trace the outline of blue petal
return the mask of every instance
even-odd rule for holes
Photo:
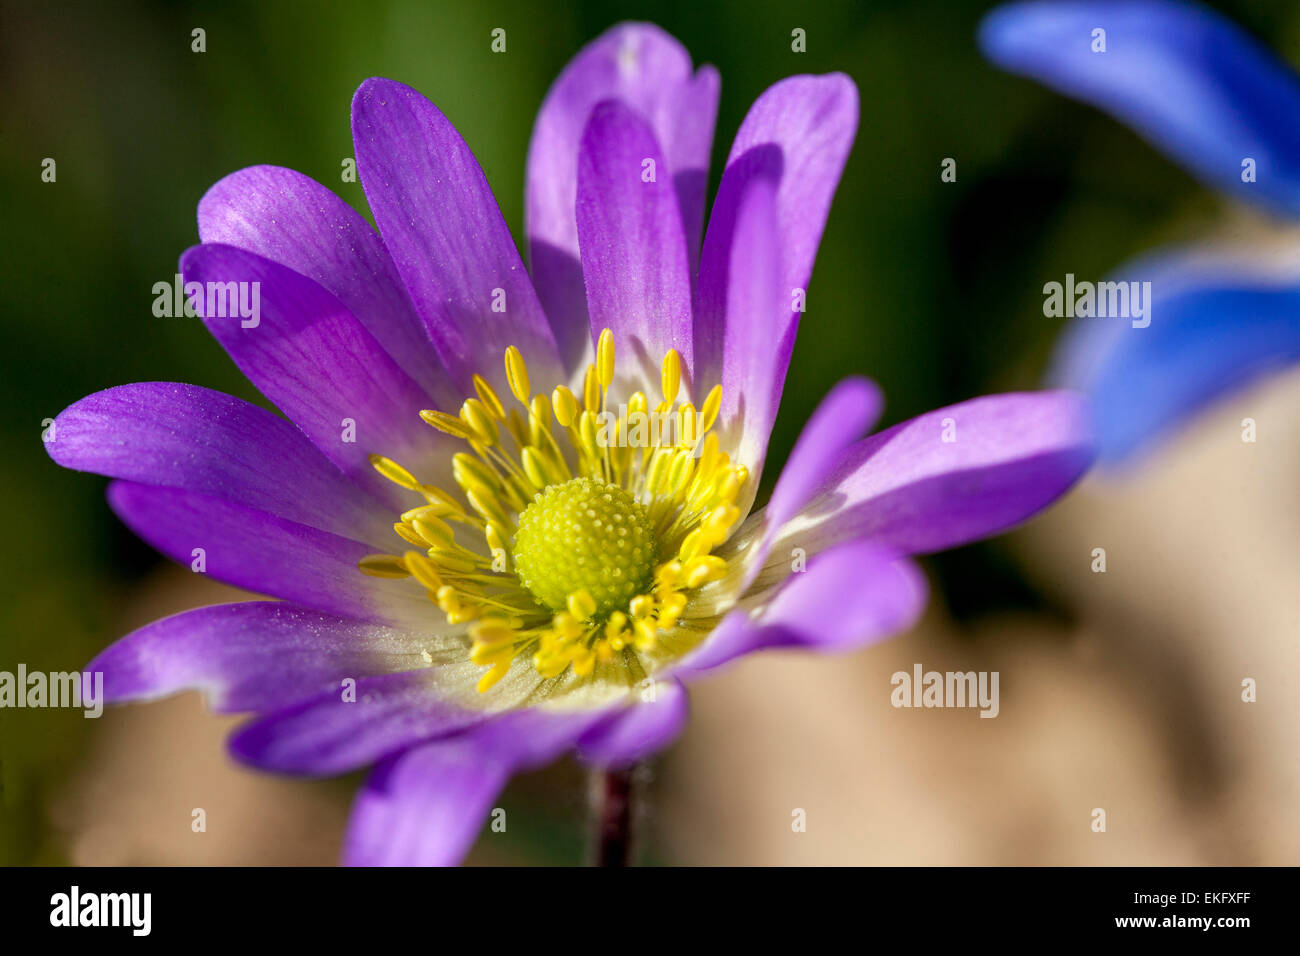
[[[1132,460],[1215,400],[1289,364],[1300,362],[1300,277],[1293,262],[1284,268],[1243,247],[1234,257],[1201,250],[1166,253],[1130,264],[1112,278],[1131,281],[1151,281],[1148,327],[1135,327],[1129,318],[1077,318],[1060,342],[1052,383],[1078,389],[1089,396],[1102,463]]]
[[[1170,0],[1137,0],[1133,2],[1064,2],[1018,3],[998,8],[981,23],[978,40],[985,55],[1004,69],[1034,78],[1059,92],[1091,104],[1120,119],[1207,184],[1223,192],[1294,216],[1300,213],[1300,82],[1293,71],[1239,28],[1208,8]],[[1105,29],[1106,52],[1093,52],[1093,30]],[[1256,182],[1242,182],[1244,159],[1254,159]]]

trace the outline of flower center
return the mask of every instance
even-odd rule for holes
[[[565,609],[569,594],[584,590],[595,600],[596,616],[602,618],[627,603],[648,583],[654,568],[656,545],[647,510],[622,488],[593,478],[582,477],[545,488],[520,515],[514,550],[516,572],[520,580],[541,603],[556,611]]]
[[[735,502],[748,474],[745,466],[732,463],[710,431],[721,409],[722,387],[714,386],[698,409],[689,401],[678,404],[682,369],[675,349],[663,356],[659,402],[652,406],[644,391],[636,391],[613,413],[609,393],[615,370],[613,334],[606,328],[598,339],[595,362],[588,366],[580,396],[560,384],[549,395],[532,395],[521,352],[512,346],[505,353],[506,380],[523,411],[507,408],[487,380],[474,375],[475,397],[466,400],[457,416],[433,409],[420,412],[425,423],[466,443],[470,451],[454,454],[450,465],[460,496],[421,482],[394,460],[372,454],[371,463],[386,478],[423,497],[425,503],[402,514],[394,531],[415,550],[363,557],[359,570],[374,576],[415,578],[451,624],[468,623],[470,661],[488,668],[477,687],[485,692],[522,661],[544,678],[625,678],[651,670],[641,657],[659,648],[673,654],[707,631],[704,609],[691,616],[692,595],[727,575],[727,561],[711,552],[726,540],[740,515]]]

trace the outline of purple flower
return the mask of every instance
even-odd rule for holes
[[[1251,202],[1286,220],[1300,216],[1300,86],[1296,73],[1232,23],[1203,6],[1169,0],[1015,3],[994,10],[980,26],[980,43],[986,55],[1001,67],[1036,79],[1061,92],[1100,107],[1125,122],[1207,184],[1236,199]],[[1109,463],[1135,459],[1216,399],[1300,359],[1300,274],[1293,240],[1279,243],[1203,243],[1159,252],[1123,266],[1112,279],[1150,283],[1149,328],[1095,318],[1077,319],[1067,330],[1050,380],[1087,393],[1101,457]]]
[[[629,23],[600,36],[561,75],[542,106],[529,155],[527,208],[532,270],[526,272],[481,170],[451,123],[417,92],[390,80],[366,80],[352,102],[357,165],[380,234],[324,187],[290,170],[255,166],[220,181],[199,204],[200,244],[181,258],[187,283],[260,283],[259,322],[209,315],[203,320],[239,366],[289,420],[198,386],[152,383],[123,386],[87,397],[60,415],[50,453],[62,465],[112,476],[108,500],[125,523],[162,552],[230,583],[282,599],[202,608],[156,622],[120,640],[93,662],[114,702],[202,688],[217,711],[255,713],[230,742],[235,757],[257,767],[317,777],[377,764],[354,808],[344,858],[358,864],[449,864],[462,858],[509,776],[574,750],[592,766],[623,768],[670,744],[687,718],[686,680],[762,647],[846,650],[906,629],[922,611],[926,583],[908,555],[951,547],[1007,528],[1054,501],[1085,471],[1092,454],[1077,395],[1062,393],[992,395],[928,414],[863,440],[882,404],[876,387],[858,378],[838,384],[808,423],[765,508],[751,511],[817,245],[857,124],[856,88],[844,75],[790,77],[764,92],[740,127],[700,245],[719,78],[656,27]]]

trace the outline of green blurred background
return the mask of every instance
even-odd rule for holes
[[[1098,276],[1139,250],[1204,227],[1220,212],[1214,199],[1119,124],[985,65],[974,47],[975,26],[988,3],[916,0],[759,4],[749,0],[634,3],[426,2],[246,2],[216,4],[151,2],[2,4],[0,66],[6,103],[0,159],[5,227],[0,239],[4,469],[0,507],[10,543],[4,553],[0,669],[77,669],[119,634],[122,605],[160,560],[121,527],[103,503],[104,480],[54,467],[40,444],[41,421],[90,392],[129,381],[170,380],[201,384],[262,401],[198,322],[152,317],[152,284],[172,277],[179,253],[197,241],[193,210],[205,189],[228,172],[259,162],[293,167],[325,183],[364,213],[361,185],[340,182],[340,162],[352,154],[347,113],[352,92],[367,75],[399,78],[434,99],[473,147],[519,241],[525,153],[535,113],[554,75],[583,44],[621,19],[652,19],[682,40],[697,63],[715,63],[723,78],[711,187],[740,120],[761,90],[790,73],[845,71],[861,90],[861,127],[823,239],[772,449],[781,461],[816,402],[837,378],[860,372],[881,382],[887,397],[886,424],[983,392],[1036,386],[1058,327],[1041,315],[1041,285],[1066,272]],[[85,752],[91,727],[76,711],[0,711],[0,863],[62,862],[69,856],[47,808]],[[959,619],[1043,603],[995,540],[930,560],[927,568]],[[1300,58],[1300,9],[1290,0],[1215,3],[1294,62]],[[538,859],[571,859],[578,824],[567,817],[546,828]],[[508,53],[491,54],[488,35],[495,26],[507,29]],[[943,158],[957,159],[957,182],[939,182]],[[57,183],[40,182],[44,157],[57,159]],[[789,49],[793,27],[807,30],[807,53]],[[190,30],[205,28],[207,52],[192,53]]]

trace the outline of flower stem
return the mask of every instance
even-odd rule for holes
[[[595,829],[593,843],[593,865],[604,867],[627,867],[631,861],[634,784],[632,768],[619,770],[594,771],[592,784],[593,810]]]

